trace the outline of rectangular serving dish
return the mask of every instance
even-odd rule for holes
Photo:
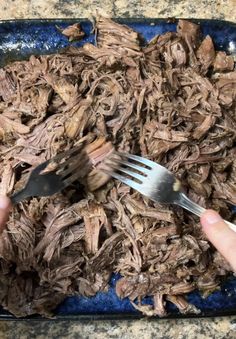
[[[86,42],[94,43],[95,36],[92,32],[92,23],[85,19],[52,19],[50,20],[20,20],[0,21],[0,65],[1,67],[13,60],[18,60],[27,59],[30,55],[49,54],[58,52],[70,45],[81,46]],[[143,317],[140,313],[133,308],[128,299],[121,300],[116,296],[115,289],[115,284],[119,276],[115,275],[111,279],[109,291],[106,293],[99,293],[95,296],[90,298],[80,297],[68,297],[55,311],[55,320],[83,320],[106,319],[129,319]],[[171,304],[167,304],[167,309],[169,313],[168,318],[200,317],[211,316],[236,315],[236,278],[232,277],[222,284],[220,291],[216,291],[206,298],[202,298],[198,291],[189,293],[187,299],[201,310],[200,315],[185,315],[179,314],[175,306]],[[209,34],[213,39],[216,49],[236,53],[236,24],[231,22],[200,19],[201,20],[191,20],[200,24],[203,36]],[[176,21],[163,19],[119,19],[118,22],[128,25],[141,34],[146,41],[152,39],[155,35],[164,33],[168,31],[176,31]],[[63,28],[79,21],[85,33],[84,39],[78,42],[70,43],[59,31],[57,27]],[[17,318],[0,308],[0,319],[11,320]],[[24,319],[43,319],[40,315]],[[151,298],[146,297],[145,303],[152,303]]]

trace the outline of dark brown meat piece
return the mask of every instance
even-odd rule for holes
[[[98,32],[97,43],[98,43],[98,47],[103,48],[107,48],[113,50],[115,46],[118,52],[119,52],[122,57],[124,54],[128,56],[135,56],[142,55],[141,50],[140,43],[139,34],[127,26],[116,23],[110,19],[99,17],[96,23],[96,28]]]
[[[16,86],[12,78],[9,73],[7,73],[4,69],[0,69],[0,97],[2,97],[3,101],[8,101],[12,99],[16,92]]]
[[[200,26],[196,24],[186,20],[179,20],[177,27],[177,32],[192,45],[193,50],[195,50],[198,45],[200,41]]]
[[[232,71],[234,68],[234,60],[232,56],[231,55],[227,55],[225,52],[221,51],[219,51],[218,53],[217,51],[216,57],[214,61],[214,70],[217,71],[223,72],[224,71]]]
[[[82,29],[80,24],[79,23],[75,23],[75,24],[69,26],[62,30],[63,29],[60,29],[61,33],[67,37],[68,37],[69,41],[79,40],[83,38],[85,34]]]
[[[206,36],[204,40],[203,40],[196,53],[196,55],[200,62],[202,66],[202,71],[205,72],[208,70],[208,69],[213,63],[215,59],[215,51],[214,47],[213,42],[210,36]]]
[[[200,205],[218,210],[226,219],[236,221],[229,204],[236,204],[236,114],[236,94],[235,90],[236,74],[232,57],[214,50],[214,43],[209,36],[202,38],[199,25],[185,20],[179,20],[177,32],[168,32],[158,36],[144,47],[138,33],[109,19],[98,17],[95,26],[97,46],[88,43],[80,48],[71,47],[61,54],[30,57],[28,61],[13,62],[0,70],[0,193],[9,194],[23,187],[29,174],[35,166],[60,152],[76,146],[81,147],[90,161],[85,165],[79,156],[81,166],[80,179],[61,193],[48,198],[33,198],[14,207],[7,225],[0,238],[0,303],[18,317],[39,313],[50,318],[56,306],[68,295],[92,296],[101,291],[107,291],[112,272],[117,272],[122,276],[116,285],[117,295],[121,298],[128,297],[135,308],[147,315],[166,316],[166,301],[175,304],[182,313],[199,313],[197,309],[186,301],[185,295],[197,287],[205,296],[219,287],[222,279],[232,270],[205,238],[197,217],[179,208],[155,204],[102,172],[114,149],[147,157],[167,167],[184,183],[187,195]],[[70,39],[83,37],[80,25],[76,24],[62,31]],[[153,296],[153,306],[143,304],[143,297]]]

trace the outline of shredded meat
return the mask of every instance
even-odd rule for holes
[[[222,278],[230,273],[230,268],[225,261],[204,237],[197,217],[179,208],[155,204],[128,187],[110,178],[99,170],[104,161],[115,149],[142,155],[167,167],[182,181],[190,198],[205,207],[214,208],[229,220],[236,221],[230,206],[236,203],[236,89],[236,76],[232,57],[223,52],[216,51],[211,36],[201,38],[199,25],[180,19],[176,31],[157,36],[145,46],[138,33],[109,19],[98,17],[95,27],[97,46],[87,43],[81,48],[72,47],[60,54],[32,57],[27,61],[14,62],[0,70],[0,178],[0,193],[9,194],[23,187],[32,169],[58,153],[83,144],[92,165],[88,169],[81,161],[81,180],[62,192],[48,198],[32,198],[14,207],[8,223],[0,238],[0,301],[3,307],[18,317],[39,313],[46,316],[52,315],[55,308],[66,296],[76,294],[88,296],[107,290],[112,272],[117,272],[122,276],[116,285],[116,293],[121,298],[128,297],[135,307],[146,315],[166,316],[166,301],[173,302],[183,314],[200,312],[184,298],[185,294],[197,288],[206,296],[219,287]],[[79,38],[83,36],[80,25],[76,24],[61,32],[70,38]],[[146,305],[141,301],[146,295],[153,296],[153,305]],[[55,164],[51,164],[46,170],[54,169]]]
[[[64,35],[69,39],[69,41],[79,40],[83,38],[85,34],[81,27],[80,23],[76,23],[74,24],[69,26],[64,29],[57,28],[61,31],[61,33]]]

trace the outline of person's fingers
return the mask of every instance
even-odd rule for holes
[[[5,196],[1,195],[0,196],[0,234],[4,228],[5,224],[7,221],[9,216],[9,212],[11,207],[11,202],[9,198]]]
[[[201,219],[201,223],[204,231],[207,237],[211,242],[225,258],[229,263],[236,273],[236,233],[228,227],[228,226],[223,220],[218,213],[212,210],[208,210],[202,214]]]

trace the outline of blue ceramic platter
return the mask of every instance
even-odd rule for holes
[[[90,42],[94,43],[94,34],[91,33],[92,29],[92,25],[88,20],[80,19],[68,20],[64,19],[56,20],[32,20],[0,21],[0,65],[2,66],[13,60],[26,59],[31,55],[55,53],[64,49],[70,44],[66,37],[62,36],[56,27],[64,28],[68,25],[79,21],[83,29],[86,34],[84,40],[72,44],[75,46],[81,46],[86,42]],[[120,300],[115,293],[115,284],[119,277],[114,275],[111,280],[110,285],[110,290],[106,293],[99,293],[94,297],[90,298],[80,297],[68,297],[55,311],[55,319],[107,319],[136,318],[141,317],[140,313],[136,311],[130,303],[128,299]],[[201,314],[196,316],[206,316],[229,315],[236,314],[236,278],[231,277],[226,282],[222,284],[221,289],[213,293],[207,298],[203,299],[198,291],[193,292],[188,295],[188,301],[194,304],[201,310]],[[236,23],[214,20],[192,20],[200,24],[203,36],[209,34],[213,39],[217,49],[235,53],[236,45]],[[176,30],[176,22],[159,19],[123,19],[118,21],[131,27],[140,33],[146,41],[150,40],[157,34]],[[177,310],[172,304],[168,304],[169,318],[186,317],[179,314]],[[0,318],[10,319],[15,318],[4,310],[0,310]],[[148,296],[143,302],[150,304],[153,301]]]

